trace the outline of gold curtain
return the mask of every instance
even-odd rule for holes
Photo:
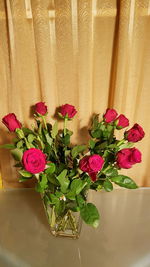
[[[143,162],[127,172],[140,186],[150,186],[149,170],[150,142],[149,136],[150,130],[149,116],[150,105],[150,0],[24,0],[0,0],[0,118],[10,112],[14,112],[22,123],[29,126],[34,122],[29,107],[40,101],[44,101],[48,104],[49,114],[49,120],[53,121],[53,117],[56,107],[64,103],[69,103],[75,105],[78,111],[78,115],[70,126],[74,131],[74,142],[85,142],[87,138],[87,125],[93,113],[103,113],[107,107],[115,107],[119,113],[124,113],[130,120],[130,125],[137,121],[143,127],[147,135],[142,142],[136,145],[143,153]],[[31,184],[21,184],[17,182],[17,175],[8,151],[0,150],[0,164],[4,187],[12,187],[31,186]],[[0,128],[0,143],[10,142],[12,137],[1,123]]]

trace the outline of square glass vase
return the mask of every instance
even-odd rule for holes
[[[78,239],[80,235],[82,224],[82,220],[80,216],[80,212],[73,212],[73,211],[69,209],[64,212],[63,215],[59,215],[56,213],[55,206],[49,205],[45,205],[45,203],[43,202],[46,213],[46,214],[50,228],[50,231],[53,236],[58,237],[69,237],[74,239]]]

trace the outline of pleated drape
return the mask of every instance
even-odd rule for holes
[[[115,107],[119,113],[123,113],[129,118],[131,127],[135,121],[144,127],[146,138],[136,146],[143,152],[143,162],[127,172],[141,186],[150,186],[149,170],[150,122],[149,124],[150,101],[150,6],[150,0],[24,0],[0,0],[0,118],[10,112],[14,112],[22,123],[29,126],[33,124],[32,107],[37,101],[46,101],[49,111],[49,120],[53,122],[56,107],[67,102],[76,106],[78,114],[69,126],[74,132],[73,142],[85,143],[88,137],[87,126],[93,113],[103,113],[107,107]],[[21,184],[17,182],[17,173],[13,167],[14,163],[10,156],[8,151],[0,150],[0,166],[4,187],[32,186],[32,184]],[[10,142],[12,137],[1,123],[0,128],[0,143]],[[118,133],[121,137],[122,130]]]

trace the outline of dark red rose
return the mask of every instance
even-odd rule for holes
[[[139,163],[143,160],[141,160],[142,156],[140,151],[138,149],[134,148],[130,148],[128,149],[123,149],[118,152],[116,158],[117,164],[119,168],[123,168],[127,169],[133,167],[131,166],[137,163]]]
[[[96,179],[96,176],[99,170],[100,171],[102,169],[104,162],[103,158],[100,156],[96,154],[93,155],[89,156],[87,156],[83,157],[80,161],[79,164],[79,168],[83,171],[88,173],[93,181],[97,180]]]
[[[43,116],[47,113],[47,105],[46,107],[45,102],[40,102],[36,104],[35,105],[35,109],[36,113],[37,113]]]
[[[117,125],[116,125],[118,129],[121,129],[126,127],[129,126],[129,120],[122,114],[121,114],[117,117],[116,122],[117,120]]]
[[[125,138],[130,142],[137,142],[141,140],[145,135],[145,133],[143,129],[140,125],[136,124],[134,124],[134,126],[132,128],[125,132]]]
[[[107,109],[106,112],[103,117],[104,117],[105,121],[105,122],[109,123],[115,120],[118,114],[117,113],[115,109]]]
[[[25,169],[29,172],[33,174],[36,174],[41,172],[44,171],[46,164],[46,156],[40,149],[32,148],[30,149],[25,151],[23,155],[22,161]]]
[[[17,119],[15,114],[13,113],[9,113],[9,114],[3,117],[2,119],[2,123],[6,125],[5,126],[9,129],[10,132],[14,132],[17,128],[21,128],[22,126],[22,125]]]
[[[68,116],[69,119],[70,117],[70,119],[74,117],[77,112],[74,106],[73,105],[65,104],[64,106],[63,104],[60,108],[60,113],[63,117]]]

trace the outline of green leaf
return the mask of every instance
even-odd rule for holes
[[[27,138],[29,143],[32,143],[36,137],[35,135],[31,134],[29,134]]]
[[[112,191],[113,189],[113,184],[107,179],[105,180],[103,185],[105,190],[108,192]]]
[[[50,174],[54,173],[56,168],[54,163],[51,162],[51,163],[46,164],[49,166],[45,171],[46,174]]]
[[[71,153],[73,158],[76,158],[79,153],[81,153],[86,150],[87,146],[85,145],[77,145],[79,146],[75,146],[72,150]]]
[[[85,181],[80,180],[82,179],[74,179],[71,184],[70,189],[70,190],[66,196],[68,198],[72,200],[74,200],[76,195],[78,195],[83,189],[87,184],[87,182]]]
[[[56,121],[53,126],[52,128],[51,135],[54,140],[58,132],[58,122]]]
[[[47,174],[47,177],[48,181],[55,185],[59,186],[59,183],[54,174]]]
[[[15,131],[17,135],[20,139],[24,138],[24,133],[22,129],[18,128],[17,127]]]
[[[46,189],[48,187],[47,182],[48,182],[46,174],[42,174],[42,180],[41,178],[40,184],[41,188]]]
[[[15,160],[17,161],[21,161],[22,159],[23,154],[22,150],[21,150],[17,148],[16,148],[12,150],[11,149],[11,153]]]
[[[118,151],[121,150],[125,148],[131,148],[133,145],[133,143],[130,142],[120,145]]]
[[[68,134],[66,134],[62,140],[64,145],[66,145],[66,146],[70,144],[70,135]]]
[[[22,182],[27,181],[31,178],[24,177],[20,177],[19,180],[19,182]]]
[[[79,207],[81,208],[85,205],[86,201],[85,200],[81,194],[80,194],[76,196],[76,199]]]
[[[103,142],[95,147],[95,149],[99,148],[97,149],[103,149],[101,150],[105,149],[108,144],[108,142],[106,141],[104,142]]]
[[[52,204],[58,204],[59,202],[59,198],[53,194],[50,194],[50,196]]]
[[[17,148],[19,148],[19,149],[23,147],[24,141],[23,140],[19,140],[21,141],[17,142]]]
[[[97,130],[92,130],[91,133],[92,137],[97,138],[101,138],[102,134],[102,131],[99,129],[95,129]]]
[[[41,187],[40,183],[37,183],[35,187],[35,190],[40,193],[44,193],[44,189]]]
[[[3,144],[5,145],[0,145],[0,148],[10,149],[14,149],[15,147],[15,145],[13,144]]]
[[[68,178],[66,177],[67,173],[67,170],[65,169],[56,177],[59,182],[61,187],[61,191],[64,193],[65,193],[68,187],[70,182]]]
[[[117,176],[118,174],[117,168],[116,170],[114,167],[110,167],[109,169],[103,171],[103,173],[107,176]]]
[[[112,125],[108,124],[107,127],[108,132],[111,132],[112,131],[114,127]]]
[[[67,135],[68,133],[70,137],[73,133],[73,131],[71,131],[67,129],[66,128]]]
[[[20,170],[19,173],[24,177],[28,177],[28,178],[33,176],[31,173],[25,170]]]
[[[85,223],[90,225],[94,227],[95,228],[97,228],[99,224],[99,220],[100,218],[99,213],[95,205],[91,203],[89,203],[87,204],[80,209],[80,213],[81,217]]]
[[[98,127],[99,123],[99,115],[97,114],[98,115],[94,115],[92,119],[92,128],[95,129]]]
[[[122,175],[117,175],[119,176],[110,177],[111,181],[115,183],[121,187],[124,187],[130,189],[135,189],[139,187],[136,185],[136,184],[130,177]]]
[[[23,131],[25,135],[29,134],[31,134],[29,133],[34,134],[34,132],[28,128],[22,128]]]
[[[47,142],[51,147],[53,140],[50,136],[48,132],[45,132],[45,137]]]
[[[89,145],[92,150],[94,148],[96,143],[91,139],[89,141]]]

